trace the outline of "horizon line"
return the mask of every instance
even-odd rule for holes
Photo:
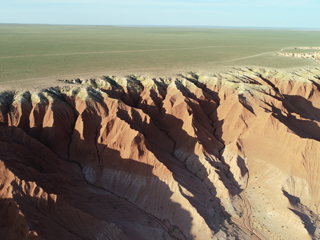
[[[38,25],[59,26],[81,26],[112,27],[139,27],[143,28],[146,27],[162,28],[160,27],[167,28],[208,28],[229,29],[252,29],[281,30],[295,30],[314,31],[320,31],[320,28],[313,28],[291,27],[268,27],[246,26],[223,26],[201,25],[143,25],[137,24],[133,25],[127,24],[71,24],[65,23],[67,24],[45,23],[0,23],[0,25]]]

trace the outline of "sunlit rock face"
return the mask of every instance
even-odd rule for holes
[[[50,88],[39,92],[3,92],[0,96],[0,234],[5,239],[316,239],[320,237],[319,227],[320,179],[320,69],[299,70],[290,73],[273,70],[243,68],[212,76],[204,76],[192,73],[170,79],[156,79],[132,76],[127,78],[107,77],[100,79],[83,79],[67,80],[71,86]]]

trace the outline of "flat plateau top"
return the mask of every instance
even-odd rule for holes
[[[60,79],[100,77],[104,75],[112,75],[123,76],[132,74],[159,77],[168,77],[176,74],[190,72],[212,73],[229,69],[235,66],[253,66],[282,69],[306,67],[318,67],[319,63],[315,61],[302,59],[274,56],[275,52],[288,51],[294,47],[305,46],[319,46],[320,31],[237,29],[199,28],[122,27],[100,26],[72,26],[0,24],[0,78],[1,88],[16,88],[45,87],[54,84]]]

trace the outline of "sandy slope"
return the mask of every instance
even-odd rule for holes
[[[185,75],[172,79],[134,77],[126,78],[108,77],[100,79],[66,81],[67,86],[32,92],[3,92],[0,97],[0,233],[7,239],[319,239],[320,168],[318,157],[320,153],[320,90],[319,69],[299,70],[291,74],[275,70],[244,68],[213,76]]]

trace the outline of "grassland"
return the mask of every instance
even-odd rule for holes
[[[281,50],[290,51],[284,48],[303,46],[319,46],[320,32],[316,31],[264,30],[244,29],[187,28],[167,28],[92,26],[61,26],[39,25],[20,25],[0,24],[0,84],[25,81],[32,79],[55,79],[67,77],[72,75],[83,76],[110,74],[145,74],[166,75],[174,72],[189,71],[197,71],[210,72],[233,66],[259,66],[275,68],[291,68],[307,66],[320,66],[317,62],[306,60],[273,56],[273,53]]]

